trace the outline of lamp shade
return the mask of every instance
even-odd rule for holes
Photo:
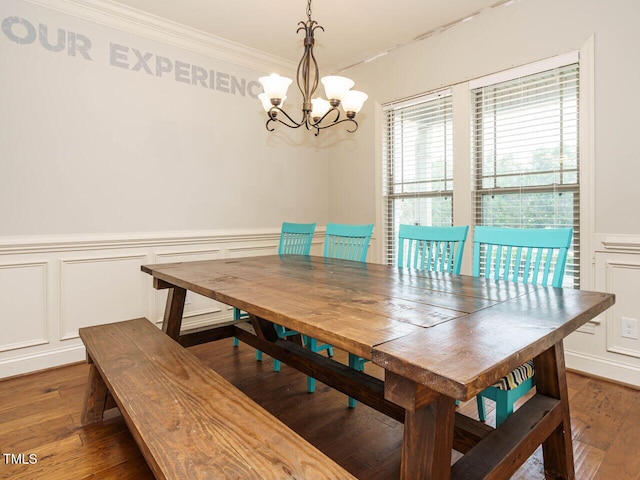
[[[323,117],[331,108],[330,102],[322,98],[312,98],[312,104],[311,119],[319,119]]]
[[[343,96],[342,101],[342,107],[345,112],[352,112],[356,114],[362,109],[363,103],[367,100],[368,96],[366,93],[360,91],[350,90]]]
[[[329,100],[342,100],[343,97],[350,88],[353,87],[354,83],[351,79],[345,77],[339,76],[326,76],[320,79],[324,87],[326,95]]]
[[[268,112],[271,109],[272,105],[270,100],[266,93],[260,93],[258,96],[264,110]]]
[[[268,76],[260,77],[259,82],[263,85],[264,92],[269,99],[283,99],[286,95],[289,86],[292,82],[292,79],[278,75],[274,73]]]

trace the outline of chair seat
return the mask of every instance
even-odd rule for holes
[[[518,367],[503,377],[496,383],[492,386],[501,390],[511,390],[515,389],[526,381],[534,376],[534,371],[533,360],[531,360]]]

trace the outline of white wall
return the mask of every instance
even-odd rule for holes
[[[371,97],[362,112],[363,116],[373,117],[379,113],[381,104],[454,85],[489,74],[583,48],[594,37],[593,138],[584,139],[586,145],[593,145],[594,188],[590,193],[593,206],[591,231],[581,231],[586,258],[593,259],[592,271],[586,271],[585,287],[617,293],[617,304],[596,322],[566,340],[567,362],[570,367],[640,386],[640,342],[620,336],[621,317],[640,318],[640,298],[637,293],[640,280],[640,217],[637,213],[640,197],[637,179],[640,175],[640,164],[635,157],[640,148],[640,136],[635,134],[637,113],[640,109],[640,96],[637,92],[637,80],[640,76],[640,59],[635,50],[640,41],[636,20],[640,17],[640,3],[634,0],[603,2],[599,0],[521,0],[498,8],[423,40],[397,49],[371,62],[351,68],[346,73]],[[350,144],[337,146],[332,152],[330,176],[332,191],[330,215],[348,218],[361,214],[376,215],[379,226],[380,180],[380,122],[363,122],[359,133]],[[344,210],[353,198],[358,198],[357,210]],[[355,154],[357,168],[343,168]]]
[[[116,19],[108,27],[20,0],[0,1],[0,19],[4,25],[0,37],[0,111],[0,162],[0,236],[16,236],[198,230],[278,226],[282,220],[327,222],[328,210],[328,158],[326,150],[314,147],[301,132],[289,132],[279,136],[269,135],[263,126],[266,116],[255,96],[262,89],[255,80],[266,71],[250,67],[212,56],[193,39],[192,45],[175,46],[180,38],[168,32],[159,40],[121,29]],[[41,44],[40,23],[48,30],[49,49]],[[60,51],[56,51],[59,29],[63,35]],[[233,90],[233,78],[246,86]],[[150,58],[143,64],[138,62],[138,54]],[[81,15],[85,12],[77,7],[74,13]],[[10,20],[19,16],[21,23]]]

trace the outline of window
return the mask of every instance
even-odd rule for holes
[[[398,227],[400,223],[437,226],[456,225],[480,225],[525,228],[573,227],[574,233],[565,273],[565,286],[580,287],[580,203],[588,199],[580,197],[581,176],[590,174],[589,168],[581,173],[579,122],[580,85],[578,51],[454,85],[446,90],[383,106],[382,213],[384,261],[395,264]],[[466,248],[463,271],[470,272],[473,248]]]
[[[578,64],[574,63],[538,73],[478,88],[472,90],[472,120],[475,196],[475,225],[525,228],[574,227],[573,244],[568,256],[566,271],[565,286],[579,287],[579,211],[578,86]]]
[[[383,188],[385,244],[386,261],[391,264],[395,263],[395,248],[399,224],[408,224],[438,226],[452,225],[453,186],[452,123],[452,107],[450,90],[400,103],[389,105],[384,108],[385,130],[383,137]]]

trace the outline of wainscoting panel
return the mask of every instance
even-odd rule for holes
[[[145,316],[147,295],[145,282],[140,273],[140,265],[146,262],[146,254],[129,254],[131,255],[79,258],[62,260],[60,280],[61,294],[60,330],[61,334],[60,340],[78,339],[78,329],[85,326],[108,323]]]
[[[640,326],[640,310],[638,306],[638,294],[640,290],[640,258],[635,261],[622,262],[609,260],[605,263],[606,273],[607,290],[616,293],[617,298],[616,303],[609,311],[607,317],[607,351],[615,353],[640,358],[640,343],[637,330]],[[636,328],[635,338],[630,338],[629,334],[623,331],[623,324],[626,320],[635,322]]]
[[[48,294],[47,282],[48,262],[28,262],[26,263],[0,264],[0,319],[3,319],[0,330],[0,352],[20,349],[48,343],[49,341]]]

